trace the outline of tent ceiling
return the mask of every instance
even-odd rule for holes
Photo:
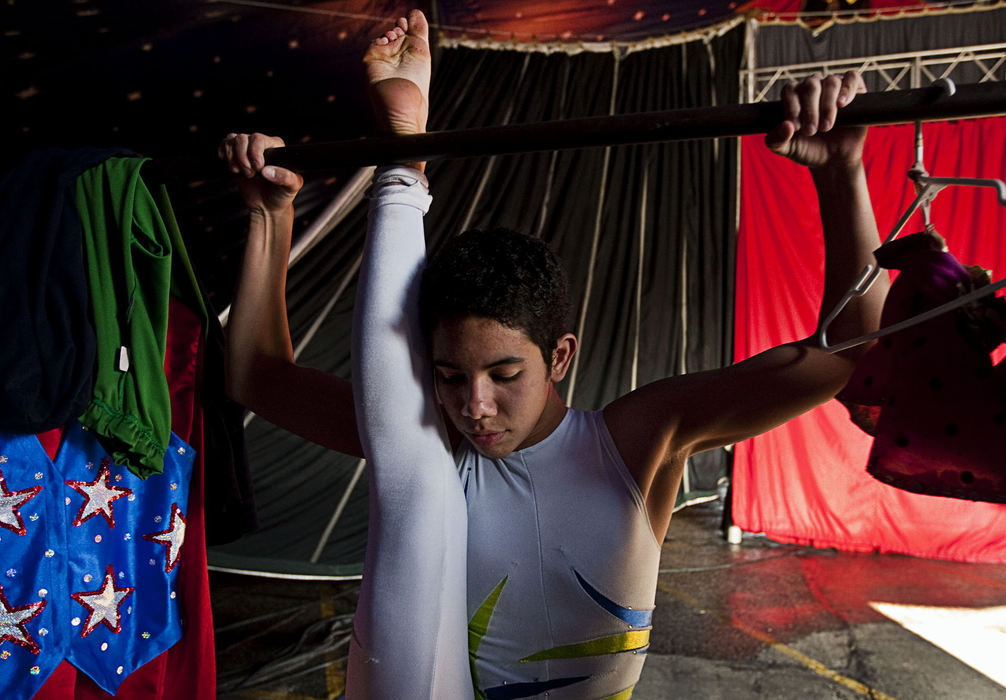
[[[290,143],[331,140],[367,133],[369,118],[358,59],[365,41],[405,6],[389,0],[174,0],[158,3],[137,3],[130,0],[10,0],[0,7],[4,83],[0,98],[5,147],[0,164],[6,166],[26,150],[41,146],[124,146],[150,156],[212,153],[218,140],[229,131],[263,131],[281,135]],[[530,0],[422,0],[417,2],[447,35],[526,41],[633,40],[678,33],[725,20],[736,12],[764,8],[792,11],[795,0],[681,0],[671,3],[654,0],[557,0],[546,3]],[[180,220],[193,243],[195,260],[216,306],[225,307],[233,285],[233,266],[241,245],[240,205],[222,182],[211,182],[222,173],[208,173],[204,181],[171,191]],[[344,183],[348,170],[316,184],[301,199],[305,218]],[[919,4],[920,0],[872,0],[874,5]]]
[[[8,165],[29,149],[45,146],[123,146],[152,157],[212,153],[219,139],[229,131],[261,131],[281,135],[290,143],[331,140],[367,133],[370,127],[359,57],[365,44],[403,5],[385,0],[304,1],[290,0],[174,0],[158,3],[137,3],[130,0],[59,0],[45,3],[11,0],[0,7],[4,69],[0,100],[5,146],[0,165]],[[528,0],[429,0],[416,3],[452,32],[477,37],[523,32],[553,39],[562,34],[633,38],[675,32],[699,22],[714,22],[733,11],[728,0],[690,0],[666,4],[653,0],[535,3]],[[242,241],[241,204],[230,190],[224,173],[208,172],[200,181],[172,187],[171,195],[196,264],[217,308],[228,304]],[[336,172],[326,182],[312,182],[300,201],[304,224],[352,172]]]

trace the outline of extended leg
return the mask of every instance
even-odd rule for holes
[[[363,582],[355,619],[347,682],[347,698],[471,698],[473,693],[467,654],[466,593],[466,511],[464,497],[435,401],[432,386],[432,370],[419,321],[418,289],[426,252],[422,218],[430,202],[422,173],[409,167],[379,170],[371,194],[368,230],[353,327],[353,379],[358,427],[369,467],[370,513]],[[429,52],[411,51],[409,41],[425,41],[425,19],[416,11],[368,51],[368,71],[380,81],[374,99],[379,114],[386,105],[385,115],[398,108],[394,123],[421,129],[425,123]],[[412,101],[421,111],[420,119],[410,119],[402,104]]]

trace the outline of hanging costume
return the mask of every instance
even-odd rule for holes
[[[7,642],[0,651],[0,686],[17,697],[32,697],[64,658],[86,673],[112,695],[128,675],[175,644],[182,633],[176,588],[176,567],[185,534],[185,515],[194,451],[174,435],[164,462],[163,488],[143,481],[110,459],[92,432],[75,422],[66,433],[55,462],[51,461],[34,435],[0,433],[0,522],[7,530],[0,530],[4,557],[4,576],[0,585],[0,640]]]
[[[44,332],[8,334],[3,381],[12,408],[30,404],[37,415],[59,415],[55,430],[50,419],[6,431],[0,453],[0,573],[4,596],[0,611],[0,686],[19,697],[58,698],[157,698],[209,698],[215,694],[214,654],[203,525],[203,443],[210,437],[229,469],[219,484],[231,491],[227,477],[240,473],[244,443],[232,415],[215,417],[204,432],[203,370],[207,313],[164,187],[148,190],[140,178],[141,158],[117,158],[124,151],[54,149],[32,154],[3,181],[0,193],[7,283],[25,277],[38,285],[9,299],[27,297],[29,321]],[[97,419],[106,426],[118,421],[144,427],[104,438],[75,422],[96,393],[114,420]],[[92,386],[95,338],[87,317],[93,315],[102,321],[96,388]],[[72,373],[66,365],[44,360],[61,352],[88,364]],[[117,348],[143,346],[124,368]],[[115,574],[110,587],[99,559],[110,556]],[[242,494],[238,527],[248,529],[247,501]],[[108,454],[108,445],[133,462],[128,469]],[[151,446],[134,440],[140,433],[157,436]],[[233,509],[230,494],[210,499]],[[144,482],[130,471],[145,474],[166,471]],[[66,331],[84,326],[90,338]],[[86,383],[68,383],[76,375],[86,376]],[[86,265],[80,251],[86,233]],[[107,460],[108,476],[98,469]],[[219,341],[209,351],[220,353]]]
[[[1006,503],[1006,365],[993,366],[989,353],[1006,338],[1006,300],[989,297],[880,339],[863,357],[839,398],[848,406],[856,424],[875,437],[867,468],[874,477],[899,488],[923,494]],[[974,290],[976,277],[945,250],[939,234],[917,233],[888,243],[875,253],[881,267],[902,270],[890,289],[882,314],[881,326],[890,326]]]
[[[424,177],[416,171],[400,167],[377,170],[371,190],[368,228],[353,325],[353,384],[359,436],[368,461],[369,521],[363,576],[350,647],[346,694],[347,700],[369,699],[461,700],[472,697],[465,614],[466,536],[464,497],[432,390],[431,366],[419,321],[418,296],[420,276],[425,257],[425,242],[422,218],[430,203]]]
[[[141,700],[208,699],[216,696],[216,679],[212,617],[206,566],[203,511],[204,491],[202,483],[206,456],[201,394],[204,356],[202,336],[204,319],[173,297],[170,303],[168,338],[165,361],[165,369],[172,401],[172,432],[195,449],[195,457],[185,520],[186,539],[176,569],[178,576],[175,586],[178,596],[183,634],[178,642],[124,679],[114,696],[123,700]],[[112,697],[87,676],[65,660],[49,678],[33,700],[98,700]],[[143,484],[158,484],[158,477]]]
[[[660,553],[640,491],[616,449],[600,411],[584,412],[568,409],[558,428],[541,442],[498,459],[486,458],[465,440],[456,451],[469,511],[468,610],[473,674],[480,697],[497,698],[628,698],[640,675],[649,641]]]

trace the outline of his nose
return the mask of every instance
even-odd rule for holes
[[[467,399],[462,409],[462,415],[469,418],[476,420],[486,417],[491,417],[496,415],[496,409],[491,390],[483,381],[475,380],[468,383],[468,393]]]

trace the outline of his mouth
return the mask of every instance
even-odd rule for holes
[[[493,445],[503,439],[506,431],[479,431],[475,432],[466,432],[468,438],[477,445],[485,447]]]

